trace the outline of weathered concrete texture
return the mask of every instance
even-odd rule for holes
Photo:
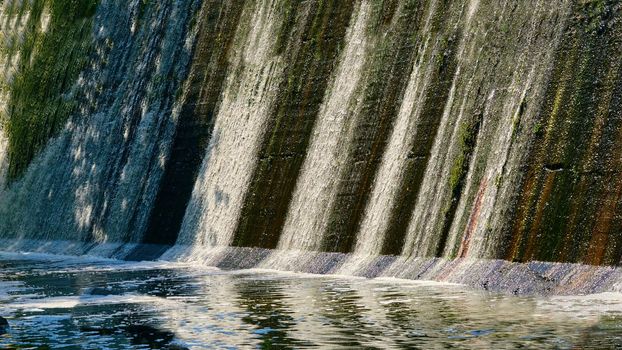
[[[528,163],[513,224],[512,240],[505,258],[526,261],[536,259],[543,260],[577,262],[593,264],[619,264],[622,252],[622,213],[620,205],[622,200],[622,137],[622,70],[620,57],[622,53],[622,5],[614,1],[595,1],[576,3],[556,58],[556,63],[534,133],[533,148]]]
[[[422,280],[461,284],[488,291],[519,295],[572,295],[622,291],[622,272],[621,268],[564,263],[540,262],[519,263],[500,260],[474,259],[410,258],[391,256],[367,257],[353,275],[368,278],[396,278],[408,280]],[[49,254],[74,255],[84,255],[103,258],[139,258],[132,253],[140,250],[147,255],[153,251],[169,250],[163,256],[163,260],[170,261],[201,263],[205,266],[212,266],[227,270],[258,268],[266,268],[265,261],[291,253],[286,251],[244,247],[205,247],[198,250],[191,246],[177,246],[173,247],[135,244],[108,244],[102,245],[71,241],[60,241],[12,240],[0,239],[4,251],[15,252],[25,251]],[[301,260],[283,259],[284,264],[269,265],[269,269],[292,272],[319,274],[340,274],[343,264],[354,257],[350,254],[313,252],[291,252]]]

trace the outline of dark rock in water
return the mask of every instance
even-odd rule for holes
[[[84,326],[80,327],[80,330],[85,333],[91,333],[103,336],[107,336],[120,333],[124,333],[131,338],[131,342],[135,345],[146,345],[150,348],[176,350],[188,350],[184,347],[176,344],[171,344],[175,337],[173,332],[156,328],[148,325],[128,325],[117,328]]]
[[[116,329],[99,327],[84,326],[80,326],[80,331],[84,333],[90,333],[99,335],[104,336],[108,336],[117,333],[115,330]]]
[[[189,349],[180,345],[172,344],[171,344],[165,349],[170,350],[189,350]]]
[[[125,333],[132,337],[132,344],[141,345],[147,345],[153,348],[162,348],[166,345],[165,349],[184,349],[170,343],[174,340],[174,333],[169,331],[163,330],[147,325],[129,325],[125,327]]]
[[[102,296],[112,295],[113,293],[112,291],[105,288],[97,287],[91,287],[93,288],[88,288],[83,290],[83,295]]]
[[[10,328],[9,325],[8,321],[5,318],[1,317],[0,318],[0,334],[2,334],[6,333],[9,329]]]
[[[165,252],[171,247],[170,245],[150,244],[138,244],[125,258],[125,260],[132,261],[149,261],[158,259]]]

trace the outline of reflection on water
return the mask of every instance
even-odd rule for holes
[[[487,349],[613,349],[622,347],[622,296],[613,294],[579,297],[540,298],[507,296],[474,291],[461,286],[407,281],[285,274],[267,271],[249,271],[227,272],[214,269],[198,269],[194,266],[153,263],[128,263],[112,261],[23,256],[0,254],[0,315],[8,318],[12,329],[0,338],[0,349],[153,349],[250,348],[273,349],[301,348],[432,349],[464,348]]]

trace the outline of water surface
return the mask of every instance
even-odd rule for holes
[[[613,349],[622,347],[622,295],[604,294],[591,296],[546,298],[508,296],[477,291],[458,285],[385,279],[372,280],[337,276],[319,276],[255,270],[231,271],[168,263],[129,263],[116,261],[34,255],[0,254],[0,314],[9,319],[11,330],[0,337],[0,348],[11,349],[202,349],[211,348],[234,349],[256,348],[269,349],[307,348],[354,349],[460,349],[464,348],[485,349]]]

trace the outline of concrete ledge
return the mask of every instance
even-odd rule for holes
[[[572,295],[608,292],[622,292],[622,269],[617,267],[596,266],[577,264],[542,262],[516,263],[500,260],[462,259],[450,260],[435,258],[409,258],[394,256],[359,256],[350,254],[296,251],[281,251],[255,248],[223,247],[170,246],[133,244],[99,244],[65,241],[6,240],[0,240],[0,250],[12,252],[27,252],[66,255],[86,255],[104,258],[131,260],[157,260],[191,262],[206,266],[212,266],[227,270],[250,269],[265,269],[304,273],[344,275],[372,278],[378,277],[417,280],[427,280],[461,284],[488,291],[522,295]]]

